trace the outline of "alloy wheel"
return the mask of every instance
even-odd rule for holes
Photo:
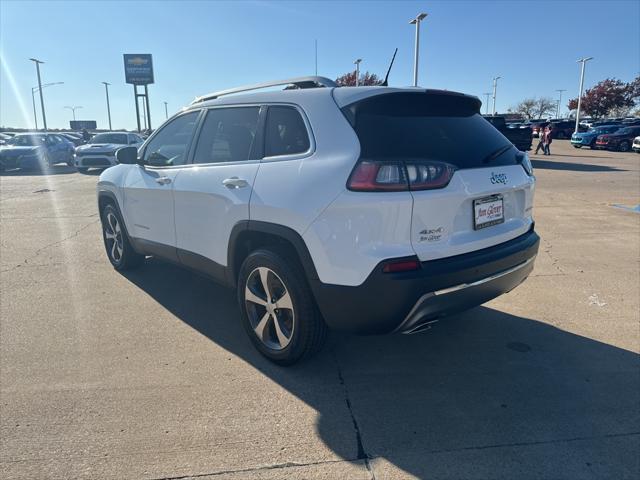
[[[259,340],[267,347],[274,350],[281,350],[287,347],[292,339],[295,326],[295,314],[291,297],[286,286],[279,276],[272,270],[266,267],[258,267],[249,274],[246,282],[244,294],[246,309],[252,329]]]
[[[106,217],[106,221],[104,227],[104,234],[107,245],[107,249],[112,260],[117,263],[122,260],[123,252],[123,237],[121,228],[118,219],[113,213],[109,212]]]

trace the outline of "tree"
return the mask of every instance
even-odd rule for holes
[[[556,103],[551,99],[547,97],[543,97],[537,98],[533,97],[531,98],[527,98],[521,101],[514,109],[514,111],[522,115],[528,119],[537,118],[541,118],[556,111]]]
[[[590,89],[586,90],[581,99],[581,110],[588,115],[597,118],[610,115],[623,114],[628,113],[637,104],[640,99],[640,77],[638,77],[631,82],[626,83],[618,79],[610,78],[603,80]],[[574,98],[569,101],[568,107],[571,111],[577,109],[578,99]]]
[[[557,103],[548,97],[541,97],[535,101],[535,107],[534,111],[536,115],[536,118],[543,118],[547,116],[555,113],[557,109]]]
[[[520,114],[529,119],[533,118],[534,114],[535,104],[535,98],[529,98],[522,100],[516,107],[512,110]]]
[[[375,74],[369,73],[368,71],[360,75],[359,82],[359,86],[364,86],[381,85],[384,81]],[[340,86],[356,86],[356,75],[355,70],[344,74],[336,79],[336,83]]]

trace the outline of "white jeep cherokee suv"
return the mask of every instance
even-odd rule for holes
[[[529,159],[479,114],[481,102],[475,97],[448,91],[382,87],[337,88],[331,80],[320,77],[306,77],[219,92],[202,97],[160,126],[140,149],[125,147],[118,151],[119,164],[101,174],[97,191],[107,256],[116,269],[123,270],[143,263],[145,254],[160,257],[206,273],[224,285],[236,288],[242,321],[256,349],[274,362],[288,365],[316,351],[322,345],[327,327],[359,333],[416,332],[442,316],[477,306],[518,286],[531,272],[539,244],[531,214],[535,181]],[[297,88],[248,94],[247,90],[290,84]]]

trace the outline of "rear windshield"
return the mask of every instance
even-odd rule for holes
[[[479,114],[480,103],[475,98],[441,94],[411,92],[384,94],[369,98],[344,107],[343,111],[353,127],[360,141],[362,158],[379,159],[418,158],[443,161],[462,169],[484,167],[491,165],[509,165],[518,163],[517,149],[495,128]]]

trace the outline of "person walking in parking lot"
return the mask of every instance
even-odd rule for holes
[[[551,124],[549,124],[545,130],[544,132],[543,139],[543,149],[544,155],[550,155],[550,145],[552,141],[553,131]]]
[[[82,138],[85,143],[89,141],[91,138],[91,136],[86,129],[82,129]]]
[[[538,137],[539,141],[534,154],[538,154],[538,151],[542,149],[543,153],[545,152],[544,143],[544,131],[542,126],[540,126],[538,132]]]

